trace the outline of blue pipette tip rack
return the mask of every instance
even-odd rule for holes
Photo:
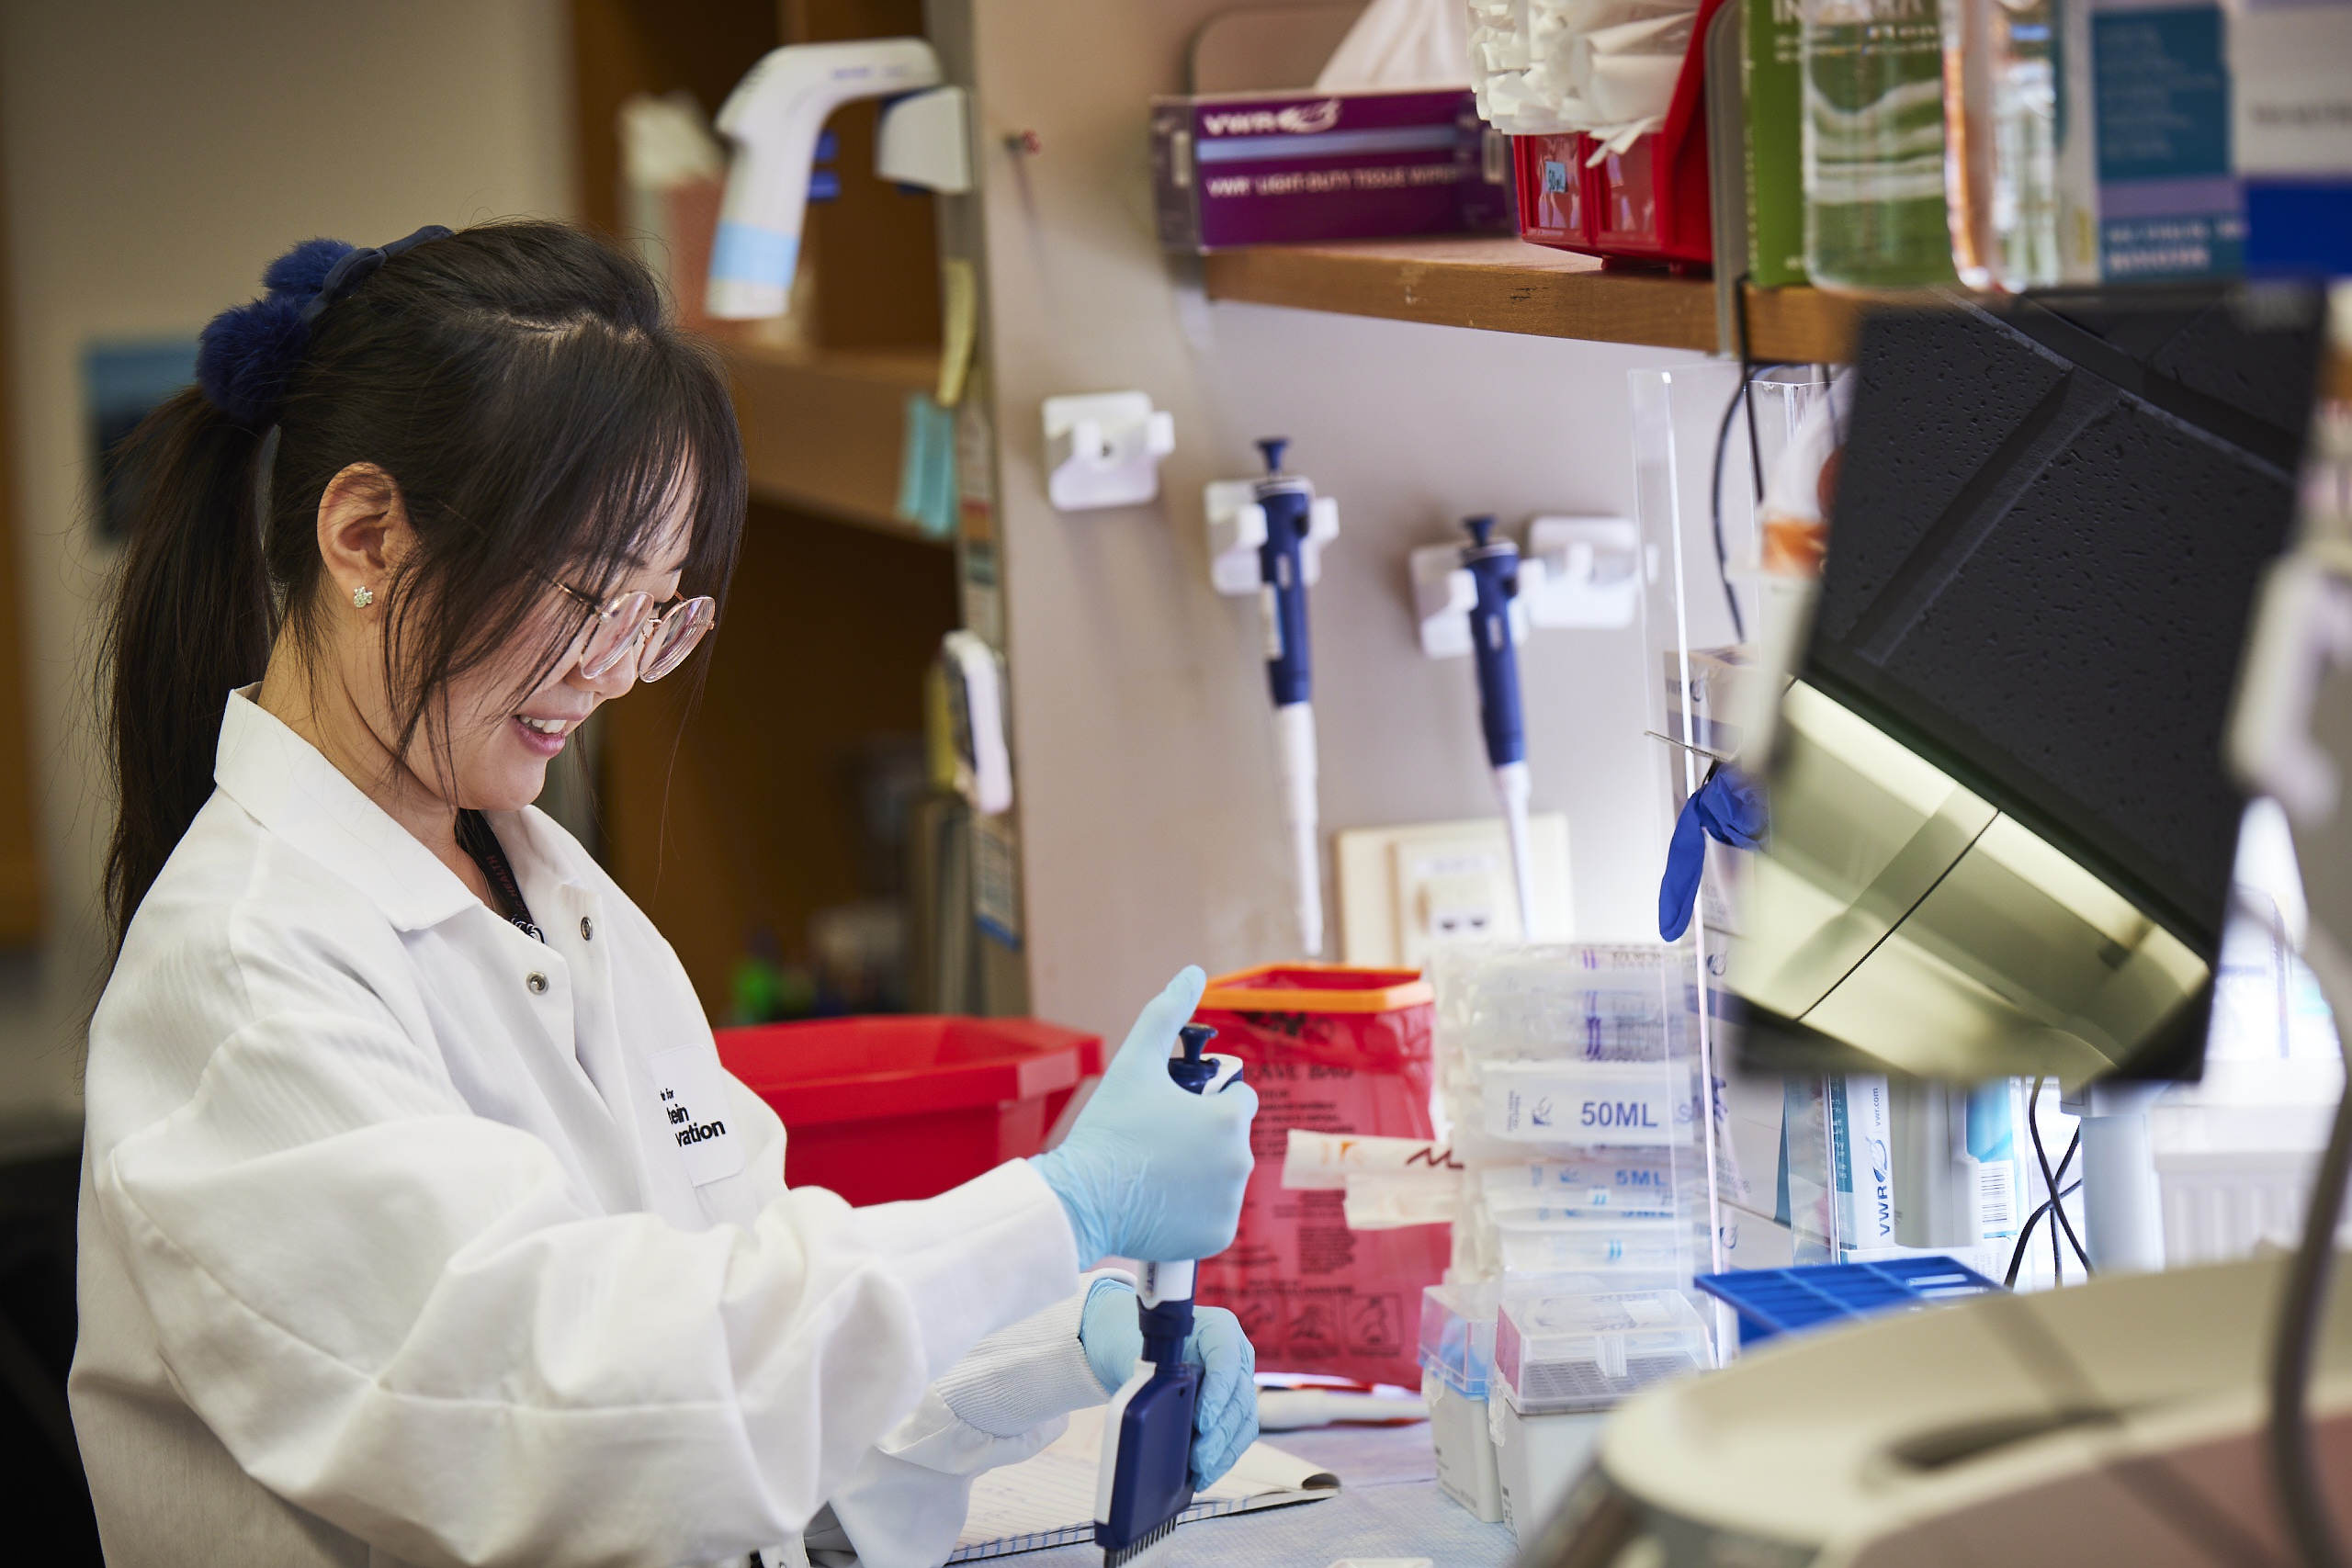
[[[1839,1265],[1810,1265],[1785,1269],[1730,1271],[1696,1277],[1695,1285],[1732,1305],[1738,1314],[1742,1345],[1752,1345],[1779,1335],[1892,1312],[1910,1311],[1962,1298],[2003,1291],[2003,1287],[1947,1256],[1932,1256]]]

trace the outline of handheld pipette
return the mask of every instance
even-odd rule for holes
[[[1322,952],[1324,921],[1319,862],[1316,731],[1311,699],[1311,665],[1306,600],[1307,570],[1304,549],[1313,525],[1315,493],[1311,480],[1282,472],[1287,438],[1259,440],[1268,473],[1253,488],[1264,519],[1263,539],[1259,547],[1261,607],[1265,622],[1267,669],[1275,716],[1278,759],[1286,825],[1292,840],[1296,912],[1304,954],[1314,957]]]
[[[1186,1362],[1182,1349],[1193,1330],[1195,1259],[1143,1263],[1136,1299],[1144,1349],[1134,1372],[1111,1400],[1105,1414],[1104,1446],[1099,1474],[1094,1536],[1103,1551],[1105,1568],[1137,1568],[1169,1536],[1193,1496],[1191,1453],[1203,1369]],[[1170,1078],[1193,1094],[1218,1093],[1242,1076],[1239,1058],[1202,1053],[1215,1028],[1189,1023],[1180,1030],[1183,1055],[1169,1059]]]
[[[1528,815],[1531,786],[1512,625],[1512,604],[1520,590],[1520,555],[1510,539],[1493,537],[1496,517],[1487,514],[1464,519],[1472,542],[1462,550],[1461,561],[1476,583],[1476,603],[1469,614],[1485,743],[1504,818],[1523,942],[1536,938]]]

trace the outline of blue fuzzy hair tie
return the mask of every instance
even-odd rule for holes
[[[273,262],[263,275],[266,293],[247,304],[220,312],[200,334],[197,381],[206,398],[240,424],[259,432],[274,423],[289,378],[307,351],[312,324],[322,311],[348,295],[388,259],[426,241],[449,235],[450,230],[434,224],[383,247],[363,249],[323,237],[300,243]]]

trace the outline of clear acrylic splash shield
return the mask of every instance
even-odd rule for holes
[[[1737,759],[1752,745],[1755,716],[1770,712],[1786,665],[1800,655],[1809,589],[1765,572],[1761,500],[1828,384],[1823,367],[1782,366],[1761,370],[1742,397],[1743,367],[1729,361],[1629,373],[1638,519],[1645,547],[1644,640],[1661,852],[1684,805],[1722,759]],[[1787,1085],[1782,1120],[1786,1153],[1780,1169],[1742,1170],[1735,1158],[1723,1089],[1736,1048],[1725,1024],[1732,1010],[1724,984],[1748,854],[1708,840],[1694,919],[1674,953],[1692,1056],[1711,1086],[1705,1161],[1711,1267],[1726,1268],[1726,1238],[1742,1213],[1789,1225],[1796,1261],[1835,1260],[1838,1245],[1834,1154],[1823,1084],[1810,1079]]]
[[[1737,363],[1707,362],[1629,374],[1638,522],[1644,544],[1645,706],[1652,736],[1661,865],[1676,818],[1719,758],[1739,749],[1727,698],[1748,660],[1746,633],[1758,613],[1753,588],[1743,589],[1732,563],[1757,559],[1758,550]],[[1713,1136],[1693,1140],[1701,1176],[1702,1271],[1719,1271],[1724,1266],[1723,1202],[1736,1174],[1724,1168],[1730,1149],[1722,1095],[1721,987],[1734,916],[1724,856],[1711,843],[1697,910],[1683,939],[1671,949],[1661,982],[1677,1017]]]

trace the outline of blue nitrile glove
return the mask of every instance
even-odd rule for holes
[[[1763,788],[1734,767],[1720,765],[1685,804],[1672,833],[1659,894],[1659,929],[1662,941],[1676,942],[1689,927],[1704,866],[1706,836],[1739,849],[1759,849],[1768,818]]]
[[[1237,1233],[1244,1190],[1253,1166],[1249,1130],[1259,1100],[1243,1081],[1205,1096],[1190,1093],[1169,1076],[1168,1063],[1180,1026],[1189,1021],[1206,986],[1202,969],[1189,965],[1147,1005],[1063,1142],[1030,1162],[1061,1200],[1076,1236],[1081,1269],[1107,1256],[1169,1263],[1213,1257],[1229,1246]]]
[[[1184,1344],[1184,1359],[1204,1368],[1191,1458],[1193,1488],[1197,1491],[1221,1478],[1259,1436],[1253,1348],[1234,1314],[1225,1309],[1195,1305],[1193,1331]],[[1080,1337],[1090,1365],[1107,1393],[1114,1393],[1133,1375],[1143,1348],[1136,1290],[1114,1278],[1095,1281],[1082,1312]]]

